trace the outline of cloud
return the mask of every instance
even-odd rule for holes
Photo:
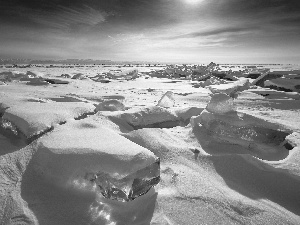
[[[191,38],[204,37],[220,35],[220,36],[226,34],[238,34],[252,31],[256,30],[260,30],[259,29],[258,27],[229,27],[225,28],[218,28],[210,30],[193,32],[176,36],[166,37],[166,39],[171,40],[186,38]]]
[[[59,6],[57,11],[53,13],[52,12],[44,13],[36,13],[31,16],[30,15],[30,19],[36,23],[43,25],[44,27],[60,29],[78,29],[86,27],[91,27],[96,26],[106,21],[106,19],[110,14],[103,11],[97,10],[86,5],[81,6],[83,7],[73,7],[69,8],[64,6]]]

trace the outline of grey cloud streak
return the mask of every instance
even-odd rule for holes
[[[221,28],[205,31],[193,32],[186,34],[163,38],[163,39],[172,40],[180,39],[185,38],[190,38],[203,37],[219,35],[230,34],[239,34],[239,33],[252,31],[259,30],[259,28],[257,27],[251,27],[247,28],[241,27],[230,27],[228,28]]]

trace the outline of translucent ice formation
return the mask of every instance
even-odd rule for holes
[[[160,162],[158,158],[157,161],[151,165],[136,172],[122,179],[117,179],[112,177],[108,174],[101,172],[94,174],[87,174],[86,179],[90,179],[90,182],[95,183],[98,187],[102,195],[106,198],[120,201],[125,202],[133,200],[138,197],[145,194],[154,186],[159,183],[160,179]]]
[[[213,113],[222,114],[232,111],[234,111],[234,103],[232,98],[225,94],[221,93],[219,94],[214,94],[211,99],[206,108],[206,110]]]
[[[109,199],[121,201],[125,202],[130,201],[148,192],[151,188],[159,182],[160,169],[159,160],[152,152],[130,141],[124,137],[107,128],[105,128],[100,124],[81,121],[73,121],[57,128],[46,136],[46,135],[38,141],[39,150],[36,163],[36,170],[50,181],[62,185],[71,185],[79,189],[90,190]]]
[[[5,131],[10,132],[17,136],[18,134],[18,132],[16,126],[12,124],[9,120],[4,119],[0,119],[0,129],[7,130]]]
[[[95,110],[98,111],[123,111],[125,110],[125,106],[121,101],[113,99],[114,100],[108,100],[98,104],[99,105],[97,105]]]
[[[167,108],[173,107],[175,104],[175,100],[173,94],[173,92],[169,91],[167,91],[162,97],[159,101],[157,105],[158,106],[162,107]]]

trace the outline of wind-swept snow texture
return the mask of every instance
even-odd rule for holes
[[[264,66],[220,65],[212,63],[208,65],[185,65],[133,67],[130,71],[120,66],[75,66],[68,68],[62,66],[31,68],[33,72],[28,72],[29,68],[0,68],[0,79],[3,83],[0,88],[0,225],[28,224],[53,225],[151,225],[248,224],[300,224],[300,112],[299,93],[265,88],[270,83],[283,84],[282,79],[297,79],[298,70],[282,71]]]

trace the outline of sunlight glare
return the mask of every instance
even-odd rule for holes
[[[191,4],[197,4],[202,2],[205,0],[184,0],[186,3]]]

